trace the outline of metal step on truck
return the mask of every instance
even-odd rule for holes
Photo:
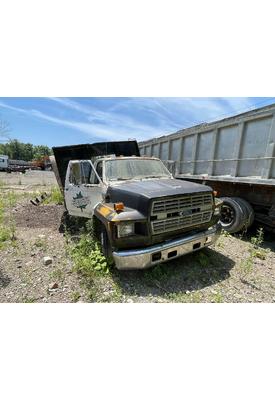
[[[217,192],[223,202],[221,214],[221,223],[223,228],[231,233],[238,232],[252,225],[254,219],[270,230],[275,231],[275,104],[264,107],[215,122],[203,124],[181,130],[176,133],[138,143],[142,155],[158,157],[163,161],[176,178],[208,185]]]
[[[145,156],[141,157],[136,141],[126,141],[122,142],[110,142],[60,147],[53,147],[54,155],[51,159],[52,166],[61,189],[64,194],[65,206],[69,216],[93,219],[97,226],[104,255],[113,258],[115,265],[118,269],[142,269],[201,249],[214,243],[219,235],[221,228],[219,224],[221,201],[215,198],[214,192],[209,186],[175,179],[159,159]]]

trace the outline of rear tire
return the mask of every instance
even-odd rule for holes
[[[232,199],[233,199],[240,204],[241,208],[243,209],[246,216],[245,228],[249,228],[253,223],[254,221],[255,215],[254,211],[252,207],[245,199],[237,197],[233,197]]]
[[[232,198],[225,197],[221,199],[223,203],[221,209],[221,213],[220,222],[223,229],[230,233],[235,233],[241,230],[245,224],[247,216],[246,210],[244,211],[240,204]]]

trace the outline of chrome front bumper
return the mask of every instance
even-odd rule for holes
[[[117,251],[113,252],[113,256],[116,267],[120,270],[143,269],[181,256],[198,250],[210,245],[214,244],[221,232],[221,227],[219,224],[214,227],[209,228],[208,230],[191,235],[186,235],[183,237],[145,248],[132,250]]]

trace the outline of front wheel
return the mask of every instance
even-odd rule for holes
[[[102,224],[101,223],[100,228],[99,237],[102,251],[103,255],[108,259],[112,258],[112,250],[110,242],[105,226]]]

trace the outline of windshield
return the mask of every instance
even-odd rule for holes
[[[107,181],[127,180],[134,179],[160,178],[164,177],[169,179],[171,176],[169,172],[160,160],[144,159],[125,159],[117,160],[119,159],[109,160],[105,162],[105,174]]]

